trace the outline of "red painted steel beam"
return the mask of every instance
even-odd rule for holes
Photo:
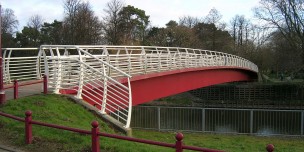
[[[251,81],[257,79],[257,73],[253,71],[244,68],[234,67],[224,67],[223,66],[219,67],[190,68],[163,72],[157,73],[153,73],[142,75],[136,75],[131,77],[132,103],[133,106],[144,103],[149,102],[156,99],[173,95],[195,89],[223,83],[239,81]],[[88,97],[83,96],[83,99],[93,106],[96,106],[94,102],[90,99],[96,98],[100,98],[100,101],[102,101],[102,97],[97,97],[87,94]],[[72,94],[77,92],[71,90],[59,90],[63,94]],[[127,78],[123,78],[117,81],[119,81],[127,86]],[[87,89],[84,88],[83,92],[86,93]],[[102,107],[98,106],[96,107],[99,109]],[[117,104],[120,105],[118,100]]]
[[[154,100],[160,98],[173,95],[195,89],[213,85],[218,84],[230,82],[241,81],[251,81],[257,78],[257,74],[254,72],[246,69],[236,68],[212,67],[214,68],[196,68],[180,70],[176,70],[167,72],[160,73],[156,73],[144,75],[140,75],[132,77],[131,81],[132,97],[133,106]]]

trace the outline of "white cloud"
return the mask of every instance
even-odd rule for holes
[[[63,11],[62,0],[43,1],[39,0],[26,0],[28,1],[20,0],[3,0],[1,4],[3,8],[9,8],[13,10],[14,10],[16,16],[19,21],[19,30],[21,30],[27,23],[30,17],[37,14],[41,16],[44,20],[46,22],[51,22],[55,19],[62,19]]]
[[[154,26],[163,26],[171,20],[178,21],[181,16],[189,15],[195,17],[201,18],[205,17],[212,8],[217,8],[223,16],[223,20],[228,23],[230,19],[237,14],[245,15],[247,17],[251,17],[252,13],[251,8],[258,4],[259,0],[192,0],[123,0],[126,5],[133,5],[133,6],[143,10],[150,16],[150,20]],[[6,8],[10,8],[14,10],[17,17],[20,23],[19,29],[22,29],[22,26],[25,26],[30,16],[37,14],[41,15],[46,22],[51,22],[55,19],[61,20],[64,12],[63,5],[64,0],[2,0],[1,3],[2,7]],[[103,16],[106,3],[111,0],[82,0],[85,1],[89,1],[91,4],[95,12],[99,17]]]

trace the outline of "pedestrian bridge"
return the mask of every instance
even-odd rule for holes
[[[154,100],[160,98],[203,87],[222,83],[238,81],[251,81],[257,79],[258,67],[253,63],[243,58],[229,54],[220,52],[186,48],[170,47],[140,46],[116,46],[94,45],[90,46],[78,45],[43,45],[38,48],[5,48],[3,54],[3,62],[4,82],[9,83],[16,79],[21,80],[26,80],[41,79],[43,75],[48,75],[48,88],[55,93],[60,94],[72,94],[96,107],[100,113],[109,115],[122,124],[125,128],[129,128],[130,124],[132,107],[133,106]]]

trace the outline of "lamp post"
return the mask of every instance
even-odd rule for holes
[[[2,36],[1,38],[2,34],[2,12],[1,14],[2,10],[1,5],[0,6],[0,105],[5,103],[5,92],[3,84],[3,65],[2,50]]]

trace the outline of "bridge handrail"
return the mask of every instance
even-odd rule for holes
[[[109,99],[106,101],[102,101],[104,102],[100,105],[102,108],[101,113],[105,114],[106,112],[107,114],[106,106],[111,107],[111,108],[117,110],[111,115],[115,115],[115,117],[118,117],[119,122],[123,123],[125,128],[129,128],[131,121],[132,101],[130,96],[128,101],[122,99],[122,97],[116,96],[116,98],[120,98],[121,100],[125,102],[125,103],[120,102],[116,103],[116,102]],[[124,85],[112,78],[106,75],[105,76],[106,72],[101,72],[84,62],[78,60],[78,62],[93,71],[92,73],[104,76],[107,78],[103,78],[108,82],[103,82],[103,86],[98,83],[97,83],[93,81],[98,81],[98,79],[87,79],[87,80],[90,85],[95,84],[94,88],[89,88],[92,90],[102,88],[108,88],[103,90],[105,91],[106,89],[109,93],[110,92],[110,88],[114,88],[123,90],[128,91],[128,94],[131,95],[131,90],[129,77],[127,78],[128,80],[128,87]],[[103,98],[109,97],[111,95],[106,95],[102,94]],[[95,97],[96,99],[96,95],[91,94],[91,96]],[[114,84],[108,84],[112,82],[114,82]],[[82,94],[82,96],[86,96],[88,95]],[[94,102],[98,104],[98,101],[94,101]],[[94,93],[98,93],[98,91],[96,92]],[[119,86],[114,86],[117,85]],[[126,108],[127,110],[124,109]]]
[[[128,74],[123,71],[122,71],[119,69],[104,61],[99,59],[100,58],[97,58],[93,55],[84,50],[78,46],[72,45],[43,45],[42,44],[41,49],[49,49],[49,47],[54,47],[54,46],[59,48],[62,47],[64,49],[69,48],[67,49],[72,49],[74,48],[91,57],[108,66],[111,67],[111,68],[116,70],[121,73],[125,76],[127,77],[131,77],[132,76]]]
[[[201,52],[203,52],[203,51],[212,53],[219,54],[219,53],[227,56],[231,55],[231,57],[236,58],[238,58],[245,61],[248,61],[247,59],[234,55],[227,53],[215,51],[208,50],[196,49],[189,48],[175,47],[167,47],[149,46],[122,46],[124,45],[118,46],[98,45],[77,45],[77,47],[81,48],[92,49],[109,48],[135,48],[139,49],[144,48],[150,48],[167,49],[177,49],[177,51],[182,50],[193,50]],[[62,48],[71,47],[75,47],[75,45],[55,45]],[[51,45],[43,45],[46,46],[53,46]],[[252,62],[249,61],[251,64]],[[164,51],[163,49],[162,51]]]
[[[97,97],[104,97],[102,107],[106,106],[106,100],[121,100],[121,105],[116,105],[108,104],[110,109],[119,109],[123,111],[126,106],[128,111],[121,114],[128,117],[125,126],[128,127],[130,123],[132,102],[130,80],[131,76],[137,74],[142,74],[187,68],[213,67],[234,68],[240,68],[246,70],[250,70],[254,72],[258,72],[258,67],[250,61],[244,58],[234,55],[226,53],[208,50],[187,48],[175,47],[139,46],[126,46],[88,45],[41,45],[36,60],[36,65],[31,65],[27,66],[21,70],[17,70],[12,69],[13,63],[20,64],[17,60],[24,61],[33,59],[28,57],[11,58],[12,50],[18,50],[22,51],[29,50],[37,50],[37,48],[6,48],[4,54],[4,61],[5,75],[4,78],[10,83],[10,76],[14,74],[19,75],[26,73],[22,70],[33,70],[29,75],[30,78],[40,79],[43,72],[50,77],[49,86],[54,88],[54,93],[59,93],[60,89],[72,90],[78,92],[76,97],[80,98],[85,95],[83,92],[83,86],[92,91],[96,88],[92,87],[88,82],[100,86],[103,90],[98,90],[104,94],[98,93]],[[126,78],[127,82],[126,87],[118,81],[117,78]],[[86,72],[90,73],[92,81],[88,79]],[[109,92],[111,91],[120,95],[115,96]],[[126,98],[128,98],[128,106],[125,105]],[[121,115],[113,113],[120,119]],[[98,78],[104,80],[96,82]],[[87,95],[88,98],[95,95]],[[106,113],[103,109],[101,112]],[[8,57],[5,59],[6,53]],[[120,88],[113,88],[117,86]]]
[[[3,73],[4,77],[3,78],[5,83],[11,83],[13,79],[14,80],[24,80],[41,79],[40,70],[40,66],[39,68],[34,64],[31,63],[35,63],[37,59],[37,56],[29,57],[12,57],[12,50],[21,51],[38,50],[38,48],[3,48],[3,63],[2,61],[3,69]],[[21,70],[20,71],[20,66],[16,67],[14,63],[17,63],[22,62],[23,64],[21,68],[23,69]],[[22,77],[20,77],[20,74],[22,74]]]
[[[54,45],[42,45],[39,54],[44,56],[46,65],[45,65],[50,73],[50,83],[55,93],[60,93],[61,89],[73,90],[77,92],[76,98],[89,98],[94,104],[102,110],[98,111],[103,114],[112,114],[112,116],[117,118],[118,122],[122,123],[125,128],[129,128],[131,119],[132,104],[130,80],[130,75],[111,65],[105,61],[91,54],[86,50],[77,46],[65,46],[65,47]],[[115,71],[121,76],[127,78],[127,84],[124,85],[110,76],[109,70]],[[76,55],[69,56],[67,52],[62,53],[62,51],[69,51],[71,49],[77,51],[73,53]],[[47,49],[52,56],[46,56]]]
[[[82,52],[87,55],[99,61],[113,69],[114,69],[122,74],[127,77],[131,78],[132,76],[117,68],[108,63],[103,61],[104,60],[99,60],[101,59],[97,58],[91,54],[85,51],[80,48],[79,48],[81,52]]]
[[[200,60],[209,56],[209,57],[222,58],[222,63],[226,62],[226,66],[234,66],[247,68],[255,72],[259,72],[257,66],[250,61],[241,57],[227,53],[198,49],[185,48],[173,47],[166,47],[144,46],[116,46],[98,45],[94,46],[90,45],[77,45],[76,47],[73,45],[57,45],[55,46],[60,48],[79,49],[84,53],[88,53],[82,49],[90,49],[97,50],[101,48],[112,49],[110,48],[129,49],[145,50],[151,51],[166,52],[171,55],[174,51],[180,54],[184,52],[186,53],[186,56],[190,56],[196,53],[196,56],[201,56]],[[20,51],[33,50],[38,50],[38,48],[4,48],[3,51],[4,51],[3,55],[4,59],[3,61],[4,73],[4,78],[7,83],[11,82],[10,65],[10,60],[14,59],[19,60],[23,60],[27,58],[33,58],[31,57],[11,57],[12,50]],[[113,66],[109,63],[99,59],[99,61],[114,69],[120,73],[124,76],[132,77],[129,72],[129,74]],[[36,68],[36,79],[41,79],[41,71],[37,64]],[[133,56],[136,54],[109,54],[109,56]],[[46,49],[49,47],[54,45],[42,45],[41,47]],[[146,55],[142,53],[138,53],[138,55]],[[33,79],[35,78],[33,75],[29,78]],[[89,57],[95,57],[93,54]],[[213,64],[208,63],[209,66]],[[150,49],[156,49],[154,50],[148,50]],[[207,60],[201,62],[205,62],[208,60],[204,59]],[[37,62],[38,64],[38,59],[37,57]],[[215,60],[214,58],[210,60]],[[127,70],[130,71],[130,69]],[[42,66],[44,65],[39,65]],[[203,66],[205,65],[200,65]]]

